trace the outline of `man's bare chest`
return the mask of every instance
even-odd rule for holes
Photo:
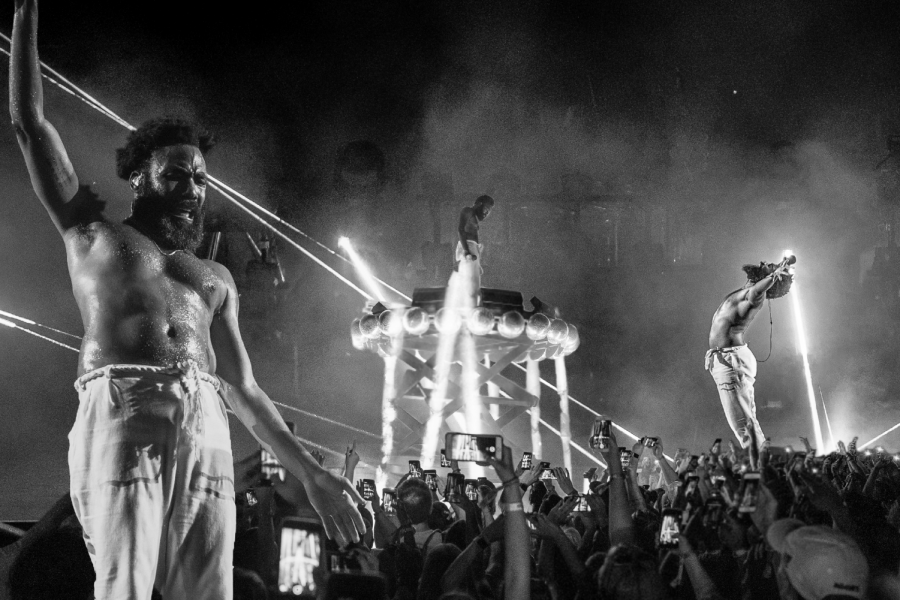
[[[223,279],[215,270],[192,254],[184,251],[164,251],[146,236],[125,234],[107,235],[96,239],[89,249],[74,260],[70,260],[70,271],[77,296],[79,291],[92,296],[109,298],[117,295],[132,302],[151,301],[155,299],[179,304],[188,303],[196,306],[203,305],[212,312],[216,312],[224,300],[226,289]]]

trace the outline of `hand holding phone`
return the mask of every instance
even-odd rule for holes
[[[437,475],[436,470],[431,469],[423,470],[424,478],[425,482],[432,491],[438,491]]]
[[[610,446],[610,436],[611,420],[601,416],[596,418],[593,424],[592,432],[588,442],[591,449],[600,450],[608,450]]]
[[[281,464],[277,457],[264,448],[260,448],[260,478],[262,482],[269,485],[273,485],[276,480],[285,481],[286,473],[285,469]]]
[[[368,501],[372,500],[375,493],[375,481],[371,479],[361,479],[359,488],[360,490],[360,494],[364,500]]]
[[[314,569],[318,568],[324,555],[324,531],[321,522],[289,516],[282,521],[279,548],[279,565],[277,585],[280,593],[308,597],[316,597],[317,587],[313,574]]]
[[[541,472],[539,478],[541,480],[556,480],[557,478],[551,467],[549,462],[543,461],[545,462],[541,462]]]
[[[658,539],[659,547],[670,549],[678,547],[678,543],[681,532],[681,521],[682,511],[675,509],[664,509],[662,516],[662,522]]]
[[[759,489],[760,473],[749,471],[744,473],[742,479],[744,485],[738,510],[742,513],[748,513],[755,512],[757,508]]]
[[[520,462],[519,468],[523,471],[531,469],[532,465],[533,454],[531,452],[525,451]]]
[[[396,515],[396,490],[393,488],[383,488],[382,493],[382,508],[385,514],[385,515],[392,516]]]
[[[497,460],[502,460],[503,452],[503,437],[496,435],[484,435],[450,432],[445,435],[445,448],[449,454],[449,460],[474,462],[480,465],[489,465],[488,458],[492,457]]]

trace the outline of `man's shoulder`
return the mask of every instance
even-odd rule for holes
[[[232,275],[227,267],[217,261],[210,259],[200,259],[202,263],[223,279],[224,282],[230,287],[235,287],[235,283]]]

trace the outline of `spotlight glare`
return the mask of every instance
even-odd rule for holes
[[[345,236],[341,236],[338,240],[338,247],[343,248],[348,248],[350,244],[350,242],[349,238]]]

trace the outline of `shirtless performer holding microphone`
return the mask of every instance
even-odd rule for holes
[[[134,197],[131,216],[123,223],[109,222],[97,208],[101,205],[82,187],[55,128],[45,119],[37,47],[38,0],[16,0],[10,69],[10,107],[12,122],[36,193],[64,241],[73,291],[83,319],[84,334],[78,366],[79,409],[69,437],[70,491],[96,573],[95,598],[149,600],[154,584],[165,598],[232,599],[232,558],[235,529],[234,475],[226,410],[217,392],[222,378],[231,387],[226,398],[239,419],[303,484],[330,537],[342,544],[357,540],[366,527],[354,504],[364,502],[350,482],[323,469],[291,433],[267,396],[257,385],[238,327],[238,295],[230,272],[217,262],[199,259],[192,253],[201,239],[207,177],[204,154],[212,145],[208,136],[186,122],[170,119],[150,121],[131,134],[117,154],[117,173],[130,183]]]
[[[788,256],[778,265],[763,263],[742,267],[748,279],[743,287],[727,295],[713,316],[709,339],[709,347],[705,359],[705,367],[716,382],[725,415],[735,435],[743,448],[749,448],[755,465],[756,453],[765,441],[765,437],[757,419],[754,395],[754,386],[757,367],[757,361],[745,342],[744,334],[763,305],[766,298],[780,298],[789,292],[793,277],[788,271],[788,267],[796,262],[795,256]],[[754,436],[756,441],[755,445],[750,442]]]

